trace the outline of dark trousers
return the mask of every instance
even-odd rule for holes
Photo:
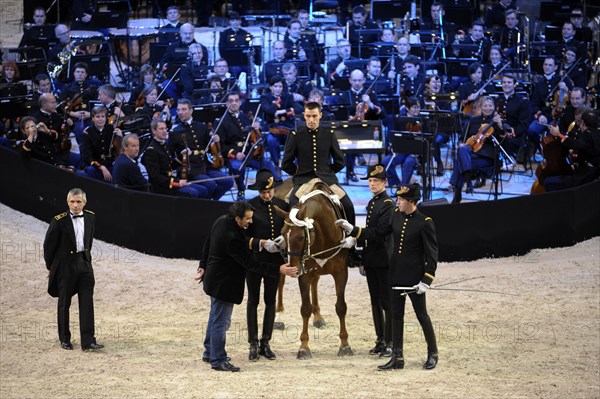
[[[61,265],[58,271],[57,279],[58,283],[58,305],[57,318],[59,338],[61,342],[70,342],[71,339],[69,311],[73,294],[77,293],[79,305],[79,317],[81,340],[81,347],[89,347],[94,340],[95,331],[94,324],[94,317],[93,294],[95,282],[93,271],[91,263],[82,258],[76,260],[69,264]]]
[[[261,282],[264,281],[264,286],[263,299],[265,306],[263,321],[262,336],[260,341],[267,343],[271,340],[272,336],[275,314],[276,296],[279,280],[279,276],[264,276],[261,274],[249,271],[246,276],[248,290],[247,311],[248,337],[248,342],[255,345],[258,344],[258,331],[257,310],[260,299],[260,292]]]
[[[388,268],[384,267],[371,267],[365,265],[366,278],[371,301],[372,313],[376,335],[378,340],[383,340],[388,344],[391,340],[391,326],[392,320],[387,319],[390,315],[390,290],[387,278]]]
[[[402,291],[398,291],[392,290],[391,295],[392,316],[393,324],[392,330],[393,338],[393,349],[403,349],[404,318],[406,297],[410,297],[413,308],[424,334],[428,349],[428,353],[434,353],[438,351],[437,347],[435,334],[431,320],[427,312],[426,305],[426,294],[420,294],[413,293],[403,296],[401,295]]]

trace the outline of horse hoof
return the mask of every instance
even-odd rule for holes
[[[341,357],[346,356],[350,356],[354,355],[354,354],[350,346],[346,346],[344,347],[340,347],[340,348],[337,355]]]
[[[326,326],[326,322],[325,321],[321,319],[322,320],[315,320],[313,323],[314,327],[319,328],[317,329],[322,329]]]
[[[285,329],[285,325],[284,322],[274,322],[273,327],[273,329],[278,330],[283,330]]]
[[[313,358],[312,357],[312,353],[311,355],[310,349],[306,349],[302,348],[298,350],[297,359],[301,360],[305,360]]]

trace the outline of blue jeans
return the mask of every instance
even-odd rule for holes
[[[230,326],[234,304],[211,297],[211,306],[210,313],[207,325],[204,343],[205,350],[203,356],[209,358],[212,367],[217,367],[227,361],[227,353],[225,349],[226,338],[226,334]]]

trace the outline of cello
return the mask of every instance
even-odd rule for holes
[[[537,167],[535,172],[536,176],[536,179],[532,185],[530,192],[530,194],[536,194],[543,193],[546,191],[543,184],[546,177],[554,176],[569,175],[573,173],[573,170],[569,164],[568,159],[568,150],[562,145],[561,141],[549,133],[542,140],[542,151],[544,159]],[[543,124],[538,121],[537,123],[549,127],[552,125]]]

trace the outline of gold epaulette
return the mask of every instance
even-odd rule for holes
[[[399,212],[399,208],[397,208],[393,211],[398,212]]]
[[[60,214],[55,216],[54,218],[57,220],[59,220],[63,218],[69,213],[66,212],[64,212]]]
[[[395,202],[391,199],[389,198],[385,200],[384,199],[384,203],[389,201],[390,202],[394,203]]]
[[[90,210],[84,209],[84,213],[85,212],[95,215],[95,213],[94,212]]]
[[[432,221],[432,218],[431,217],[427,217],[426,216],[425,221]]]
[[[296,135],[296,131],[294,130],[292,130],[291,134]]]
[[[435,276],[434,276],[429,273],[425,273],[424,275],[425,277],[429,277],[432,281],[435,279]]]

